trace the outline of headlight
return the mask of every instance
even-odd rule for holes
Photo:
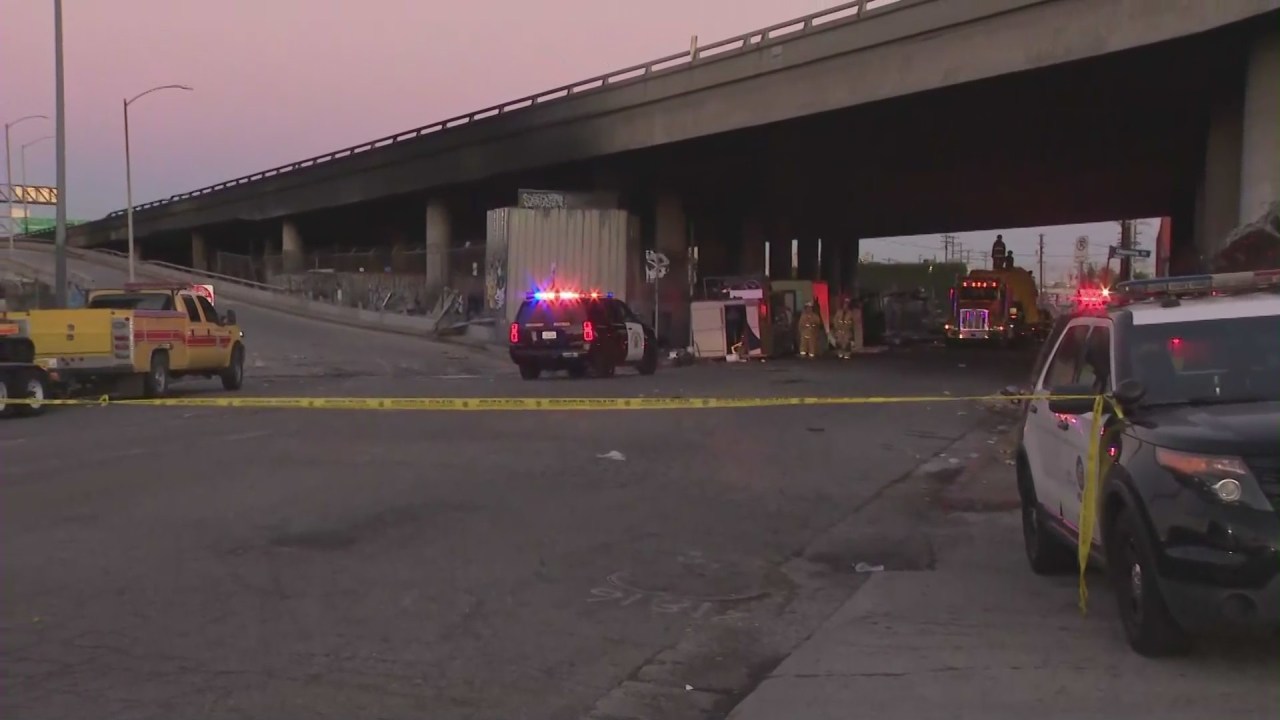
[[[1222,502],[1229,504],[1239,503],[1257,487],[1245,462],[1240,457],[1206,455],[1176,451],[1156,447],[1155,458],[1159,465],[1172,472],[1181,479],[1190,480]],[[1261,500],[1263,506],[1269,508],[1264,498],[1249,497],[1247,504],[1256,505],[1256,501]]]

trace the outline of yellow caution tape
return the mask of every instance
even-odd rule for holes
[[[7,403],[17,405],[103,405],[344,410],[459,411],[536,410],[635,410],[733,408],[828,405],[894,404],[930,402],[1007,402],[1048,397],[1043,395],[944,396],[861,397],[712,397],[600,398],[472,397],[445,398],[433,397],[248,397],[232,396],[159,398],[155,399],[112,399],[108,397],[47,400],[8,398]],[[1080,399],[1073,396],[1059,396],[1065,399]]]

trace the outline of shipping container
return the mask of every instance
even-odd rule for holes
[[[616,297],[629,302],[639,296],[643,282],[643,261],[637,223],[624,209],[543,209],[501,208],[489,212],[486,245],[486,310],[510,323],[527,292],[553,286],[614,293]]]

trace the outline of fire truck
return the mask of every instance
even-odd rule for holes
[[[1036,280],[1030,271],[1012,265],[1011,257],[1006,258],[1002,253],[995,258],[997,270],[971,270],[950,292],[950,317],[944,327],[948,347],[978,343],[996,343],[1002,346],[1009,346],[1027,340],[1043,339],[1051,323],[1050,317],[1040,308]]]

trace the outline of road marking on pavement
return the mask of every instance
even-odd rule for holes
[[[253,439],[255,438],[268,436],[274,434],[274,431],[270,430],[265,430],[263,431],[247,432],[224,436],[221,440],[228,441],[236,441]]]
[[[667,614],[685,614],[694,619],[707,619],[714,622],[722,622],[747,618],[749,614],[739,610],[722,608],[720,603],[709,601],[698,602],[698,600],[665,594],[658,594],[627,590],[616,587],[596,587],[589,590],[588,603],[603,603],[616,604],[621,607],[648,608],[652,613]]]

